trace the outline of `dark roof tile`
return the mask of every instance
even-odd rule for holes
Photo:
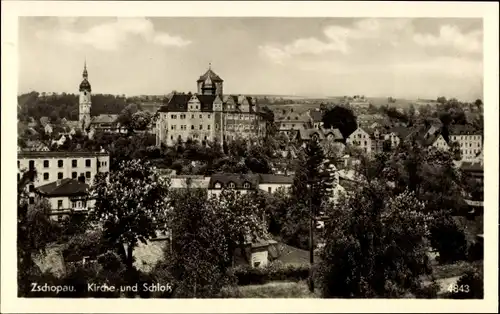
[[[42,194],[42,195],[51,197],[58,196],[66,196],[87,195],[89,186],[85,183],[69,178],[65,178],[45,185],[39,186],[37,189],[38,193]]]

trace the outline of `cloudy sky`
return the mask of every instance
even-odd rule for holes
[[[19,19],[19,93],[30,91],[76,92],[81,79],[83,64],[86,57],[93,92],[131,95],[146,94],[165,94],[173,90],[184,91],[195,91],[197,77],[206,71],[210,62],[214,71],[224,79],[225,93],[334,96],[360,94],[376,97],[423,98],[435,98],[440,95],[467,100],[482,97],[483,58],[483,33],[481,19],[420,19],[286,18],[116,18],[25,17]]]

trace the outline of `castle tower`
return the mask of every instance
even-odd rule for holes
[[[79,124],[82,129],[86,128],[90,125],[91,119],[90,121],[91,99],[91,86],[88,80],[88,74],[86,66],[86,62],[85,60],[83,74],[82,73],[83,79],[79,87]]]
[[[203,95],[216,95],[222,98],[223,96],[223,81],[218,75],[213,72],[211,68],[211,64],[209,64],[209,68],[205,74],[204,74],[198,79],[197,84],[198,94]]]

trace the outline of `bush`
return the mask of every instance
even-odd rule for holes
[[[439,253],[438,261],[443,264],[467,259],[467,243],[464,230],[452,219],[447,217],[440,217],[441,219],[435,222],[434,226],[431,227],[431,244]]]
[[[272,281],[299,281],[309,279],[310,268],[310,264],[296,265],[293,264],[285,265],[275,262],[269,266],[261,268],[253,268],[247,265],[235,267],[233,270],[235,277],[236,275],[238,285],[263,284]]]

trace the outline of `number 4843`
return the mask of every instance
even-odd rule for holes
[[[469,293],[470,291],[469,285],[464,285],[450,284],[448,287],[448,292],[457,293],[461,292],[462,293]]]

